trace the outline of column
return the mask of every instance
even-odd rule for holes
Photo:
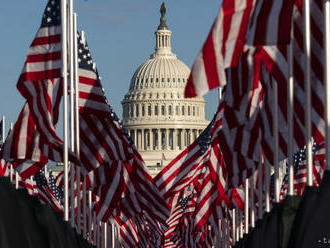
[[[165,134],[165,150],[168,150],[170,148],[169,145],[169,129],[166,129],[164,130]]]
[[[173,129],[173,150],[177,150],[178,144],[178,142],[177,137],[178,139],[177,134],[177,129]]]
[[[188,134],[189,140],[188,139],[189,142],[189,146],[192,142],[192,138],[193,134],[192,129],[188,129],[189,136]]]
[[[161,150],[162,149],[161,146],[161,137],[162,139],[161,134],[161,129],[157,129],[158,137],[158,142],[157,147],[158,145],[157,150]]]
[[[134,137],[134,143],[136,147],[137,148],[138,148],[137,135],[137,129],[133,129]]]
[[[153,129],[149,129],[150,135],[150,147],[149,145],[150,150],[154,150],[154,140]]]
[[[137,139],[136,144],[137,142],[137,147],[140,151],[140,136],[139,138],[140,134],[139,129],[136,129],[136,131],[137,135],[136,133]]]
[[[181,138],[180,136],[181,140],[181,149],[183,149],[185,145],[185,138],[184,140],[185,134],[185,129],[181,129],[181,133],[180,131],[181,135]]]
[[[141,150],[145,150],[145,129],[141,129]]]

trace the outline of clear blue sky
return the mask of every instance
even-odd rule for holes
[[[153,53],[155,45],[154,33],[159,23],[159,10],[162,0],[74,0],[75,10],[78,14],[78,25],[80,30],[85,30],[92,56],[97,65],[107,97],[118,116],[122,114],[121,100],[128,90],[130,80],[135,70]],[[24,62],[28,48],[40,24],[42,14],[46,4],[47,0],[12,0],[1,3],[0,14],[0,28],[1,32],[0,47],[0,81],[1,85],[0,94],[0,115],[5,115],[8,121],[15,122],[24,102],[23,98],[16,89],[16,83]],[[167,23],[172,32],[172,51],[190,67],[204,42],[219,8],[221,0],[165,0],[167,11]],[[206,109],[206,118],[210,120],[216,110],[218,104],[217,91],[213,91],[204,96],[207,102]]]

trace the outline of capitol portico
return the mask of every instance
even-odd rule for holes
[[[204,99],[200,97],[189,99],[184,98],[184,90],[190,70],[183,62],[179,60],[171,50],[171,36],[172,32],[167,27],[165,16],[166,10],[162,3],[160,25],[155,33],[156,39],[156,44],[155,51],[146,62],[141,65],[136,71],[132,77],[129,89],[122,102],[123,110],[123,125],[134,142],[146,163],[151,174],[155,175],[161,168],[167,164],[196,139],[203,130],[207,126],[208,122],[205,118],[205,103]]]

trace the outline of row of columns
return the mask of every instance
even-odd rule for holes
[[[203,130],[201,129],[172,129],[166,128],[164,129],[128,129],[128,132],[133,141],[135,145],[140,151],[145,150],[175,150],[179,149],[181,150],[191,144],[199,135]]]
[[[124,113],[123,114],[124,118],[134,117],[157,116],[164,116],[162,115],[171,116],[185,116],[197,118],[196,117],[202,118],[205,115],[203,107],[198,105],[194,105],[164,104],[152,103],[154,104],[142,104],[138,103],[140,104],[125,104],[123,109]],[[162,105],[163,107],[164,105],[165,109],[164,115],[162,112]],[[156,115],[155,111],[155,107],[159,108],[158,109],[158,113]],[[169,106],[171,106],[171,113],[169,113]],[[182,106],[184,106],[184,114],[182,111]],[[188,108],[190,108],[190,111],[188,111]],[[144,105],[144,109],[143,111],[143,107]]]

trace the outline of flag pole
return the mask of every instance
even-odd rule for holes
[[[288,49],[289,74],[288,87],[287,86],[288,107],[287,105],[288,111],[288,165],[288,176],[289,174],[288,183],[288,195],[294,195],[294,185],[293,187],[294,181],[293,183],[294,178],[293,157],[293,143],[294,139],[293,130],[293,122],[294,100],[294,81],[293,60],[293,33],[294,28],[293,21],[292,22],[290,36],[290,43]]]
[[[92,214],[93,216],[92,207],[92,192],[90,191],[88,191],[88,221],[89,225],[88,230],[91,230],[92,228]],[[86,218],[87,220],[87,215]]]
[[[79,90],[78,83],[79,79],[78,68],[78,46],[77,41],[78,43],[77,30],[77,13],[73,13],[73,24],[74,56],[74,85],[75,85],[74,89],[75,95],[74,93],[75,98],[74,105],[75,109],[74,113],[75,113],[75,146],[77,157],[80,158],[80,150],[79,117],[79,109],[78,104]],[[77,190],[77,200],[78,198],[77,206],[78,212],[77,210],[78,220],[77,222],[78,226],[78,232],[80,235],[81,219],[81,200],[80,202],[81,194],[81,190],[80,186],[81,178],[81,174],[80,176],[81,171],[79,166],[77,166],[76,169],[76,174],[77,180],[76,178]]]
[[[5,116],[2,116],[2,135],[1,133],[2,137],[2,145],[5,141],[5,137],[6,139],[5,134],[5,130],[6,126],[5,125],[5,120],[6,122]]]
[[[245,206],[244,210],[245,216],[245,233],[248,234],[249,230],[249,180],[247,177],[245,180],[245,201],[244,199]]]
[[[251,218],[251,227],[254,228],[255,226],[255,212],[254,195],[255,175],[255,169],[253,166],[252,172],[252,176],[249,181],[250,181],[250,188],[249,193],[250,191],[250,200]]]
[[[278,89],[277,84],[275,81],[273,85],[274,86],[273,90],[274,104],[274,112],[273,127],[274,145],[273,143],[274,155],[273,160],[274,164],[275,174],[275,190],[274,188],[275,202],[279,204],[279,196],[280,192],[279,185],[279,170],[278,151],[279,146],[278,129]]]
[[[304,0],[304,12],[305,34],[304,46],[306,57],[306,66],[305,71],[306,69],[305,84],[305,98],[306,96],[305,103],[306,101],[305,110],[305,114],[306,136],[306,152],[307,174],[307,185],[312,187],[312,145],[311,136],[312,138],[311,131],[311,46],[310,23],[310,0]]]
[[[268,161],[268,160],[263,157],[263,159],[265,166],[265,182],[264,186],[265,190],[265,210],[266,212],[270,212],[270,165]]]
[[[263,163],[262,158],[258,166],[258,219],[262,219],[263,211],[263,192],[263,167],[264,167],[262,163]]]
[[[67,11],[66,0],[61,0],[61,7],[62,29],[62,67],[63,89],[63,144],[64,142],[63,150],[64,178],[64,220],[67,221],[69,220],[69,213],[68,209],[69,205],[68,190],[68,124],[67,111],[68,113],[67,104],[68,106],[67,97],[67,41]]]
[[[69,53],[69,63],[70,97],[70,149],[73,153],[75,151],[74,124],[74,116],[75,118],[74,111],[74,54],[73,25],[73,0],[69,0],[68,11],[68,32],[69,50],[68,55]],[[70,223],[73,228],[75,224],[74,222],[75,216],[74,208],[75,204],[74,189],[74,176],[75,178],[74,171],[75,171],[74,164],[71,163],[70,170],[70,206]]]
[[[237,241],[239,240],[237,239],[236,238],[236,231],[235,233],[236,227],[236,210],[234,207],[232,210],[232,230],[233,240],[232,238],[233,242],[233,246],[236,242]]]
[[[87,196],[86,181],[86,177],[84,177],[83,180],[83,195],[82,193],[83,199],[83,237],[86,238],[87,230],[87,225],[86,227],[87,221]],[[85,32],[83,31],[81,31],[81,38],[84,43],[86,40],[85,36]]]
[[[329,103],[330,95],[330,72],[328,68],[330,65],[330,31],[329,33],[330,25],[330,2],[329,0],[325,0],[323,8],[324,12],[324,34],[325,51],[324,56],[325,56],[324,60],[325,60],[324,64],[325,64],[324,68],[325,68],[324,72],[326,91],[326,105],[325,103],[326,115],[326,166],[327,170],[330,170],[330,123],[329,125],[330,117],[330,101]]]
[[[13,166],[10,162],[10,180],[12,183],[13,179]],[[10,130],[14,129],[13,128],[13,123],[11,123],[10,126]]]

